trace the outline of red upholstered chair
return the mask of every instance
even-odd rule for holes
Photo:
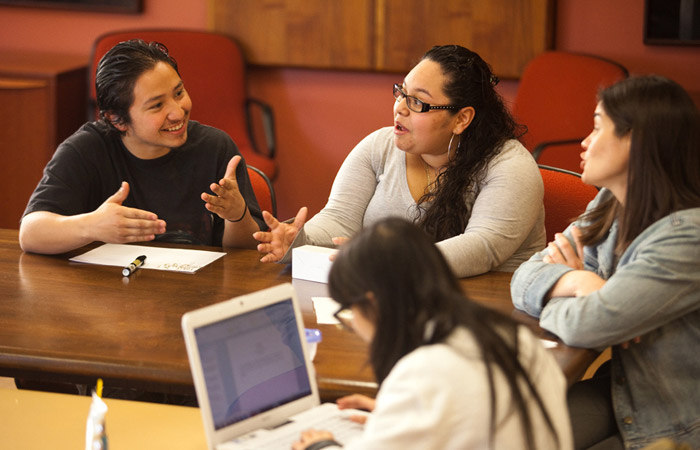
[[[93,45],[90,61],[89,99],[91,103],[89,114],[97,117],[95,87],[94,83],[97,66],[102,56],[117,43],[134,38],[159,42],[165,45],[178,64],[178,69],[193,103],[191,118],[200,122],[226,131],[237,145],[247,163],[260,169],[272,180],[276,175],[276,166],[274,158],[276,149],[272,110],[265,103],[247,97],[245,74],[246,68],[241,49],[235,41],[224,35],[204,31],[169,29],[135,29],[131,30],[109,32],[98,37]],[[262,137],[259,141],[264,141],[264,149],[257,145],[256,137]]]
[[[273,216],[277,217],[276,202],[276,197],[273,185],[268,177],[261,171],[255,167],[247,165],[248,174],[257,200],[261,210],[270,212]]]
[[[539,165],[540,172],[543,180],[544,186],[545,228],[548,242],[553,241],[555,233],[561,232],[583,212],[590,201],[597,195],[598,191],[596,187],[583,183],[578,173],[543,165]]]
[[[617,63],[593,56],[556,51],[543,53],[532,60],[525,69],[515,98],[514,115],[517,121],[528,127],[528,133],[521,139],[523,143],[533,154],[538,163],[580,172],[579,164],[580,142],[592,131],[593,115],[597,100],[597,94],[600,89],[628,76],[627,70]]]

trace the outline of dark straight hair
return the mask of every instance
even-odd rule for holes
[[[606,234],[615,219],[619,219],[620,228],[617,246],[618,253],[622,253],[636,237],[656,221],[676,211],[700,206],[700,114],[697,107],[684,89],[674,81],[658,76],[650,75],[625,79],[602,91],[599,95],[601,106],[614,124],[615,134],[620,137],[630,134],[630,149],[626,198],[624,207],[613,197],[582,216],[585,225],[581,227],[584,244],[589,245],[599,242]]]
[[[492,404],[490,434],[493,439],[496,426],[496,392],[493,384],[494,370],[501,372],[510,389],[514,409],[519,416],[529,448],[534,450],[534,433],[526,399],[532,396],[540,407],[543,417],[556,438],[556,433],[540,396],[519,361],[516,323],[509,318],[475,303],[464,296],[457,281],[443,256],[424,231],[404,219],[388,218],[364,229],[348,243],[341,247],[329,275],[329,291],[331,296],[345,308],[356,306],[375,324],[375,333],[370,346],[369,360],[379,384],[383,382],[396,363],[403,357],[419,347],[444,342],[456,328],[462,327],[470,332],[477,344],[486,366]]]
[[[154,68],[159,61],[170,65],[179,75],[177,63],[169,54],[167,47],[163,44],[156,42],[147,43],[139,38],[118,43],[113,47],[101,58],[97,68],[95,83],[96,91],[96,98],[100,119],[108,125],[112,131],[118,132],[113,123],[106,114],[114,115],[117,123],[126,125],[131,123],[129,110],[134,100],[134,87],[137,80],[143,73]]]
[[[523,134],[525,128],[517,125],[495,88],[498,81],[491,68],[477,53],[458,45],[434,46],[424,54],[421,60],[429,60],[438,63],[446,80],[442,88],[452,104],[461,108],[471,106],[476,112],[471,123],[461,134],[454,137],[458,142],[454,158],[449,161],[446,169],[440,174],[432,191],[426,194],[417,202],[421,213],[418,222],[436,242],[464,233],[471,214],[464,199],[476,194],[477,185],[486,174],[485,169],[490,160],[499,153],[504,143]],[[449,110],[448,114],[456,115],[460,110]]]

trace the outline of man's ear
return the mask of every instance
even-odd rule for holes
[[[127,127],[123,119],[119,115],[109,112],[104,114],[105,120],[112,124],[115,128],[121,132],[127,132]]]
[[[457,135],[461,134],[471,123],[475,116],[475,111],[473,107],[469,106],[461,108],[457,115],[455,125],[453,129],[453,133]]]

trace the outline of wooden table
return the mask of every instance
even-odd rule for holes
[[[143,269],[128,278],[121,277],[121,268],[68,262],[69,257],[82,253],[85,249],[58,256],[47,256],[23,253],[19,247],[17,230],[0,230],[0,376],[19,377],[91,384],[100,376],[107,386],[126,386],[154,391],[193,394],[194,389],[180,325],[181,316],[188,311],[246,293],[291,281],[291,272],[287,266],[260,263],[258,252],[250,250],[229,250],[226,256],[192,274]],[[306,326],[321,329],[324,338],[318,349],[315,362],[321,396],[328,401],[355,391],[373,395],[376,389],[371,371],[366,362],[367,346],[355,335],[331,325],[317,325],[310,296],[325,295],[326,285],[294,280],[299,296]],[[536,321],[513,310],[509,292],[510,273],[491,273],[461,281],[471,297],[537,327]],[[560,346],[553,351],[571,382],[581,376],[595,355],[590,351]]]
[[[12,389],[0,389],[0,409],[2,416],[0,423],[0,441],[4,449],[33,449],[72,450],[84,448],[88,413],[91,401],[91,397]],[[105,419],[109,448],[113,450],[145,449],[154,450],[207,450],[207,443],[199,408],[112,399],[105,399],[108,409]]]

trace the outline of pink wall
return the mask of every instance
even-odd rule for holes
[[[700,46],[647,46],[643,44],[644,0],[559,0],[558,7],[556,33],[556,48],[563,50],[596,54],[616,61],[627,67],[631,74],[654,73],[672,78],[697,97],[700,92]]]
[[[203,0],[143,0],[144,10],[142,14],[116,14],[37,8],[0,6],[0,50],[52,51],[86,56],[86,61],[95,38],[101,34],[111,30],[143,27],[173,27],[205,29],[207,22],[207,2]]]
[[[275,182],[281,219],[290,217],[303,205],[309,206],[312,213],[318,211],[324,204],[338,166],[356,143],[374,129],[391,124],[393,106],[388,87],[404,75],[269,68],[252,68],[249,80],[251,94],[273,105],[276,116],[280,173]],[[655,72],[675,79],[697,95],[700,91],[700,47],[647,47],[642,44],[642,26],[643,0],[558,0],[556,48],[565,50],[597,54],[621,62],[633,73]],[[146,8],[143,15],[129,15],[58,11],[0,6],[0,49],[42,50],[88,55],[93,39],[103,32],[115,29],[137,27],[174,27],[207,29],[206,1],[202,0],[144,0]],[[513,99],[518,83],[505,81],[500,84],[504,98]]]

